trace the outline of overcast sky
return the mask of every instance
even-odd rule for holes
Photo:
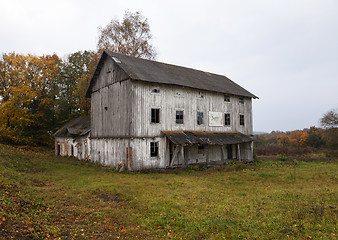
[[[307,128],[318,124],[320,117],[331,108],[338,108],[338,0],[208,0],[150,1],[130,0],[52,0],[0,0],[0,51],[4,53],[13,52],[24,54],[29,53],[39,55],[56,53],[61,56],[81,50],[95,50],[98,37],[98,27],[107,25],[114,18],[122,19],[125,10],[135,11],[139,10],[148,20],[154,38],[152,42],[158,52],[158,61],[184,66],[227,76],[260,98],[253,101],[253,109],[254,131],[291,130]]]

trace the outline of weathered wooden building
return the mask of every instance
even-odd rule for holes
[[[224,76],[173,65],[127,56],[111,52],[103,52],[87,92],[87,97],[91,97],[91,129],[90,154],[91,160],[106,165],[114,166],[123,161],[130,170],[165,168],[175,166],[182,166],[192,163],[211,163],[215,161],[225,161],[233,159],[244,160],[252,160],[253,156],[252,137],[252,99],[257,97]]]
[[[68,123],[64,126],[54,133],[55,141],[55,154],[63,156],[74,156],[81,160],[85,159],[88,160],[90,159],[90,127],[91,125],[90,120],[90,116],[84,116],[76,119]]]

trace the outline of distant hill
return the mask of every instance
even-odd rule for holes
[[[266,134],[270,134],[266,132],[253,131],[253,135],[259,135]]]

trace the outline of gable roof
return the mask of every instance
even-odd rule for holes
[[[90,116],[83,116],[78,118],[68,123],[62,127],[57,131],[54,133],[54,137],[76,137],[86,135],[91,129],[91,120]]]
[[[107,56],[111,57],[114,61],[132,80],[136,80],[154,83],[174,85],[216,92],[253,98],[259,98],[228,78],[224,76],[184,67],[158,62],[124,55],[108,51],[104,51],[102,55],[96,70],[86,94],[89,98],[91,94],[91,89],[100,72],[100,71]]]

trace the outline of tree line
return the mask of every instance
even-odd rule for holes
[[[323,148],[334,149],[338,149],[338,113],[337,109],[332,109],[323,115],[320,121],[322,128],[320,128],[313,126],[307,129],[291,131],[288,132],[274,131],[268,134],[263,134],[254,136],[254,143],[256,148],[260,149],[268,147],[294,148],[299,150],[306,148],[319,149]]]
[[[85,97],[89,82],[93,75],[100,56],[104,49],[132,56],[155,60],[156,52],[150,41],[152,37],[147,19],[139,11],[133,12],[126,11],[122,20],[114,19],[106,26],[99,29],[99,36],[96,51],[80,51],[69,54],[62,58],[56,54],[39,56],[18,54],[14,52],[4,53],[0,56],[0,142],[14,144],[37,145],[46,145],[52,142],[52,134],[67,122],[79,116],[90,114],[90,100]]]

